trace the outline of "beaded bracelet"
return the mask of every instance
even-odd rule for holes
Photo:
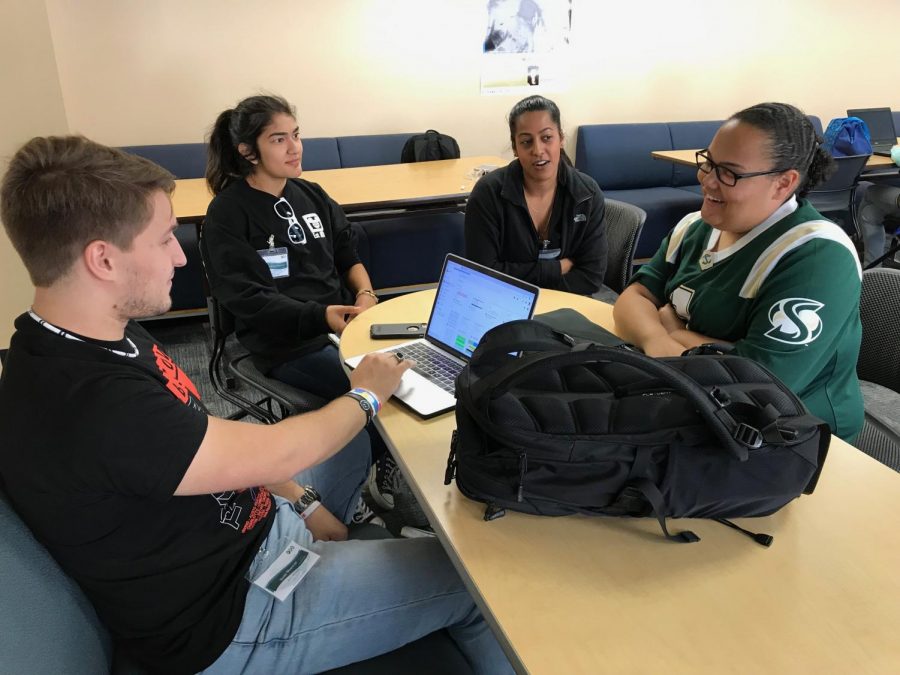
[[[361,295],[365,294],[373,298],[376,304],[380,301],[378,297],[373,290],[369,289],[360,289],[356,294],[357,299]]]

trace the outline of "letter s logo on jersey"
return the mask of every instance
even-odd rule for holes
[[[819,301],[803,298],[788,298],[776,302],[769,310],[768,317],[772,327],[765,335],[772,339],[783,343],[795,345],[806,345],[815,340],[822,333],[823,323],[817,312],[825,305]]]

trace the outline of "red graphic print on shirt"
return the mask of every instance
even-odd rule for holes
[[[242,533],[245,533],[253,529],[257,524],[265,519],[271,509],[272,501],[268,488],[262,487],[256,488],[256,495],[254,504],[248,517],[242,528]]]
[[[263,486],[251,490],[251,496],[255,491],[254,503],[243,525],[239,525],[243,507],[237,504],[237,497],[247,489],[229,491],[210,495],[218,502],[220,508],[220,523],[236,530],[240,529],[242,534],[254,529],[257,524],[265,519],[271,509],[272,502],[269,490]]]
[[[157,366],[167,382],[167,387],[171,393],[183,403],[188,404],[190,400],[192,394],[196,400],[200,401],[200,396],[196,387],[188,377],[174,362],[170,357],[166,354],[154,343],[153,348]]]

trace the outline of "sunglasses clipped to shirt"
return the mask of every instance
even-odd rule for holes
[[[274,205],[274,210],[279,217],[287,221],[288,227],[287,233],[290,241],[295,244],[306,244],[306,235],[289,202],[282,196]]]
[[[738,173],[728,168],[715,163],[709,156],[708,149],[700,150],[695,153],[695,159],[698,169],[703,173],[708,174],[714,171],[719,182],[727,186],[731,187],[735,186],[738,180],[752,177],[776,174],[786,171],[788,169],[776,169],[767,171],[743,173]]]

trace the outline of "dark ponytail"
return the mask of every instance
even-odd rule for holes
[[[294,109],[286,100],[278,96],[260,95],[244,99],[235,108],[223,111],[217,118],[208,137],[208,152],[206,174],[206,180],[210,190],[215,196],[236,180],[244,178],[252,173],[254,169],[253,161],[257,159],[259,151],[258,138],[275,114],[281,113],[296,117]],[[250,149],[246,157],[239,152],[238,146],[243,143]]]
[[[240,163],[241,157],[232,143],[229,128],[233,110],[228,108],[218,116],[208,137],[206,178],[209,189],[214,195],[219,193],[234,179],[241,176]]]
[[[734,114],[731,118],[758,128],[767,134],[770,140],[769,153],[776,169],[786,171],[794,168],[800,175],[796,194],[801,197],[832,175],[836,167],[833,158],[821,147],[822,139],[816,131],[808,117],[797,108],[789,104],[769,102],[755,105]]]

